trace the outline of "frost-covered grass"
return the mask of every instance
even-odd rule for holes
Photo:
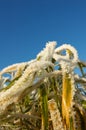
[[[30,61],[19,63],[14,64],[7,67],[0,71],[0,129],[7,130],[41,130],[85,130],[86,128],[86,73],[84,72],[84,68],[86,68],[86,63],[79,60],[77,50],[72,46],[68,44],[65,44],[61,46],[56,48],[56,43],[54,40],[53,42],[49,42],[47,43],[45,48],[39,53],[35,59]],[[75,72],[76,67],[79,71],[80,70],[81,74]]]

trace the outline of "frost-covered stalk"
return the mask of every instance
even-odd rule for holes
[[[53,123],[53,129],[56,130],[64,130],[64,128],[61,116],[58,108],[57,104],[54,99],[52,99],[48,101],[48,105],[51,117],[51,119]]]
[[[70,122],[71,114],[71,110],[73,103],[74,92],[74,88],[72,87],[74,87],[72,81],[72,80],[69,74],[65,73],[63,76],[63,84],[62,88],[63,86],[62,91],[62,114],[64,122],[67,128],[70,128]]]
[[[57,59],[55,60],[59,61],[62,69],[62,74],[63,78],[61,79],[63,79],[62,84],[62,115],[65,127],[65,129],[66,129],[70,130],[71,128],[71,126],[73,130],[73,126],[70,125],[71,113],[72,108],[73,104],[73,100],[75,91],[74,80],[73,70],[78,60],[78,57],[77,52],[72,46],[68,45],[67,46],[66,44],[56,49],[56,53],[62,54],[60,53],[65,50],[66,50],[66,55],[64,56],[57,56]]]

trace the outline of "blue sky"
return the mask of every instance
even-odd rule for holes
[[[86,30],[86,1],[84,0],[0,0],[0,69],[4,68],[5,67],[14,63],[16,63],[30,60],[35,58],[39,51],[44,47],[46,42],[51,41],[57,41],[59,46],[65,43],[68,43],[74,46],[78,51],[80,59],[84,60],[85,62],[86,58]]]

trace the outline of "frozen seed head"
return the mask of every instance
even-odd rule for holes
[[[65,50],[66,50],[66,57],[69,58],[68,56],[70,52],[71,53],[73,54],[73,60],[75,63],[78,59],[78,54],[76,49],[72,46],[68,44],[65,44],[55,49],[55,53],[59,53]],[[67,51],[68,50],[70,51]]]
[[[55,54],[54,52],[53,58],[60,63],[63,70],[64,71],[66,72],[71,71],[74,69],[78,61],[78,54],[76,49],[70,45],[69,44],[65,44],[55,49]],[[64,55],[61,55],[61,52],[65,51],[66,51],[66,55],[62,56]],[[70,58],[70,56],[71,55],[74,57]]]
[[[56,43],[57,42],[54,41],[46,43],[46,48],[43,48],[45,49],[41,51],[37,56],[37,60],[42,60],[51,61],[53,56],[56,44]]]

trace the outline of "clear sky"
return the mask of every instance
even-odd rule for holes
[[[46,42],[51,41],[57,41],[58,43],[57,47],[58,46],[62,45],[64,43],[68,43],[74,46],[78,51],[80,59],[85,60],[86,60],[86,1],[84,0],[0,0],[0,69],[4,68],[5,67],[14,63],[16,63],[30,60],[35,58],[39,51],[44,47]]]

